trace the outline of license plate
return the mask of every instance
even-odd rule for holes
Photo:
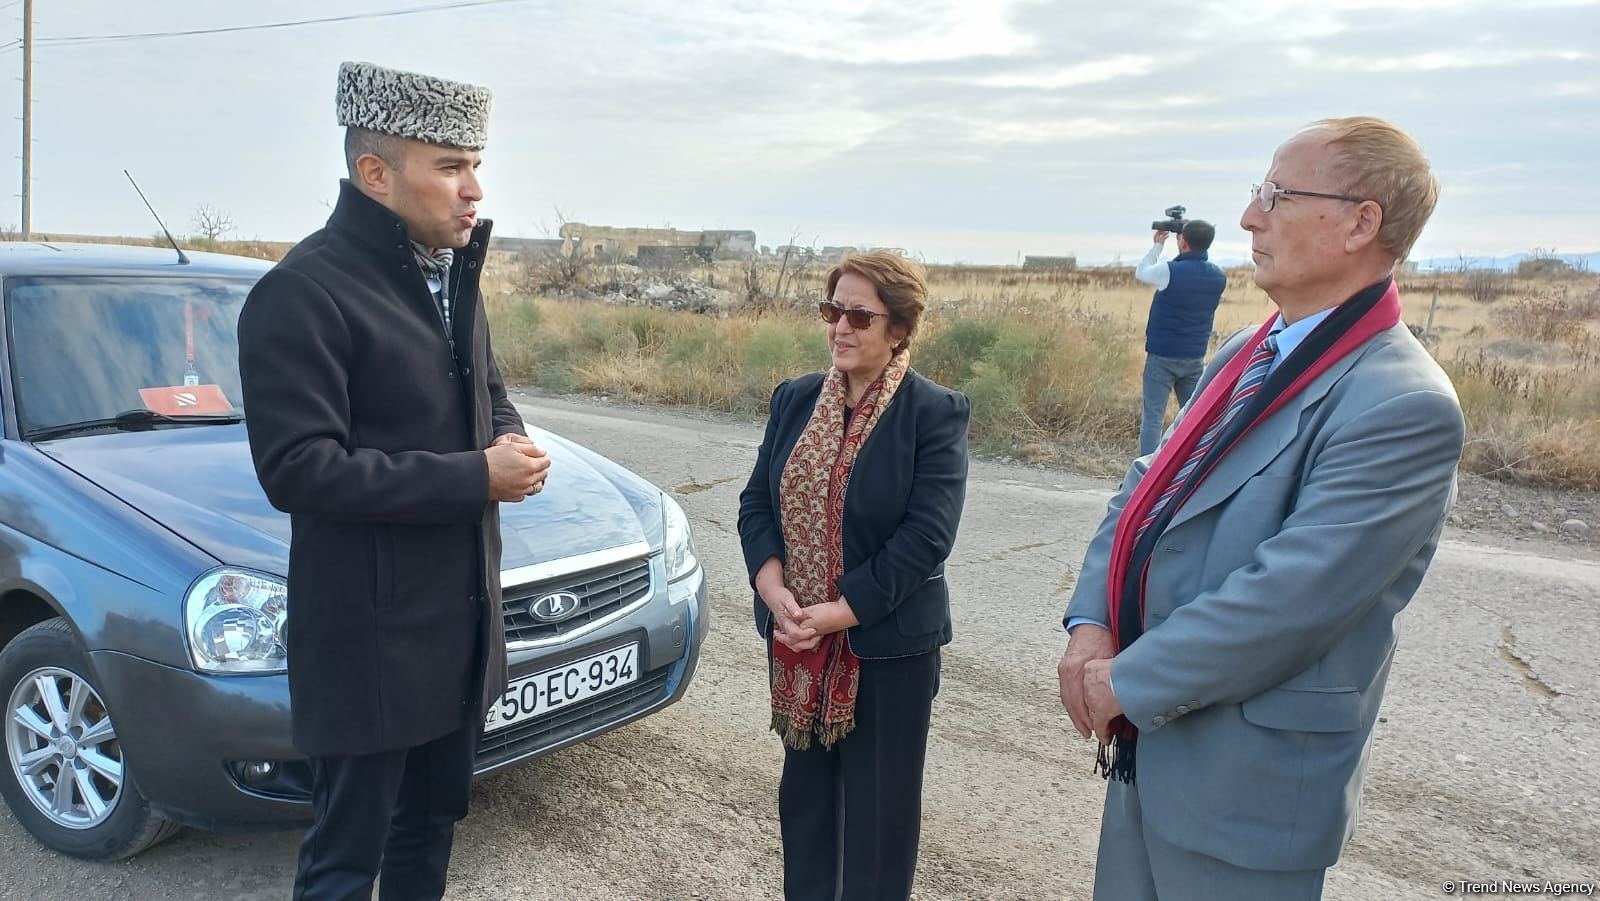
[[[483,730],[488,733],[540,716],[637,681],[639,677],[637,657],[638,644],[635,643],[596,654],[565,665],[511,681],[498,701],[489,709]]]

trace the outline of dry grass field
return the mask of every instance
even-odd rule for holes
[[[1013,267],[934,267],[930,268],[931,307],[913,350],[914,365],[928,376],[966,392],[973,400],[975,447],[1119,475],[1136,444],[1143,329],[1151,291],[1133,280],[1130,270],[1027,271]],[[1404,278],[1401,285],[1407,323],[1419,329],[1434,321],[1425,341],[1455,382],[1470,426],[1464,468],[1504,480],[1555,487],[1600,489],[1600,277],[1572,272],[1562,277],[1498,278],[1491,299],[1473,299],[1487,292],[1462,273]],[[823,287],[816,267],[785,287],[786,300],[741,301],[707,315],[599,300],[562,299],[516,290],[515,262],[502,259],[486,284],[498,355],[508,378],[555,392],[602,393],[638,402],[680,404],[751,414],[762,412],[772,387],[785,378],[827,365],[822,325],[812,305]],[[1216,322],[1216,341],[1269,315],[1270,301],[1243,269],[1233,271]],[[737,263],[683,275],[745,294],[746,273]]]
[[[605,394],[636,402],[678,404],[752,415],[763,413],[772,388],[784,378],[825,367],[828,357],[814,302],[821,297],[825,267],[813,265],[796,275],[727,261],[712,268],[645,273],[631,266],[596,266],[563,274],[592,298],[578,300],[541,290],[516,257],[493,253],[484,282],[498,355],[508,380],[557,393]],[[982,451],[1065,464],[1096,474],[1120,475],[1136,445],[1143,330],[1151,292],[1125,268],[1043,271],[1006,267],[930,266],[932,304],[912,352],[916,368],[972,397],[974,446]],[[1401,278],[1406,323],[1428,331],[1424,341],[1455,382],[1469,425],[1463,469],[1505,481],[1537,486],[1600,490],[1600,274],[1571,273],[1521,276],[1457,273]],[[714,286],[730,299],[708,314],[593,298],[618,279]],[[1214,345],[1239,328],[1259,322],[1273,309],[1246,269],[1233,270],[1216,321]],[[281,256],[290,244],[253,241],[195,242],[185,246],[271,259]],[[54,240],[163,244],[165,240],[62,236]]]

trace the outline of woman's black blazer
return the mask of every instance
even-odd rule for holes
[[[843,574],[836,585],[861,623],[848,631],[851,648],[862,658],[907,656],[932,650],[952,640],[952,631],[944,563],[954,542],[963,505],[968,464],[967,437],[970,409],[968,399],[911,371],[859,453],[850,478],[843,519]],[[739,531],[751,583],[768,557],[787,558],[778,513],[779,478],[794,446],[813,412],[825,374],[815,373],[781,383],[773,393],[770,416],[754,470],[740,497]],[[753,603],[758,632],[770,638],[771,617],[759,595]]]

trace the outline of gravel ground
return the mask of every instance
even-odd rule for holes
[[[1360,901],[1439,898],[1448,879],[1600,880],[1600,681],[1593,649],[1600,644],[1600,557],[1590,540],[1505,526],[1492,508],[1510,502],[1525,517],[1572,513],[1594,524],[1594,499],[1556,497],[1537,503],[1519,491],[1467,479],[1459,525],[1449,527],[1432,571],[1406,615],[1367,781],[1361,828],[1329,879],[1327,897]],[[764,657],[749,622],[749,599],[735,533],[736,501],[760,440],[758,425],[723,417],[518,395],[525,417],[610,456],[675,493],[691,518],[710,581],[714,622],[695,682],[683,702],[627,728],[476,784],[472,814],[458,831],[450,897],[468,899],[749,899],[780,895],[776,789],[781,752],[765,726]],[[1089,771],[1094,748],[1075,737],[1056,697],[1054,664],[1066,639],[1058,622],[1088,539],[1114,486],[1110,481],[1022,465],[978,460],[972,469],[966,517],[950,565],[957,639],[947,650],[930,740],[918,898],[1088,899],[1104,784]],[[290,894],[297,834],[217,835],[188,831],[132,861],[96,865],[48,854],[0,811],[1,896],[20,898],[280,899]]]
[[[1600,492],[1564,491],[1504,483],[1471,474],[1462,474],[1459,493],[1450,516],[1450,525],[1468,532],[1485,534],[1512,541],[1541,540],[1572,546],[1600,548]]]

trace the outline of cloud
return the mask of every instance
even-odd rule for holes
[[[1286,56],[1301,66],[1335,72],[1393,73],[1428,72],[1449,69],[1500,68],[1536,62],[1550,61],[1580,63],[1595,59],[1592,54],[1573,49],[1548,49],[1487,52],[1477,48],[1465,48],[1453,51],[1434,51],[1406,56],[1377,58],[1358,56],[1338,56],[1322,54],[1309,47],[1295,46],[1287,49]]]
[[[846,0],[816,0],[803,4],[766,4],[727,0],[710,0],[690,5],[670,0],[641,0],[615,13],[671,31],[673,39],[723,51],[752,48],[814,60],[858,65],[877,63],[902,64],[1008,55],[1029,50],[1033,39],[1012,27],[1008,13],[1017,4],[1008,0],[904,0],[891,4],[863,4]]]
[[[1234,3],[1220,0],[1087,7],[1058,0],[911,0],[780,5],[741,0],[635,0],[604,4],[533,0],[446,17],[414,17],[296,31],[92,48],[41,48],[38,63],[36,226],[61,231],[143,234],[151,229],[117,170],[131,167],[168,217],[181,222],[202,202],[228,209],[246,235],[291,239],[319,225],[342,165],[330,99],[337,62],[356,57],[486,83],[495,89],[485,205],[505,233],[535,233],[554,205],[595,223],[756,228],[763,243],[780,243],[796,228],[827,243],[879,243],[926,251],[931,257],[1001,262],[1023,253],[1075,251],[1087,259],[1135,252],[1150,219],[1173,202],[1219,224],[1219,247],[1244,241],[1236,219],[1277,144],[1312,118],[1362,113],[1386,116],[1416,134],[1440,173],[1445,199],[1423,239],[1447,252],[1500,253],[1531,243],[1569,245],[1570,210],[1600,207],[1590,148],[1600,133],[1600,88],[1590,34],[1600,33],[1600,8],[1594,2],[1529,6],[1435,0]],[[281,0],[272,16],[191,0],[168,0],[157,9],[111,0],[75,0],[72,16],[40,18],[40,34],[153,29],[323,13],[321,0]],[[16,99],[0,119],[0,142],[17,147]]]
[[[972,82],[984,87],[1056,90],[1111,81],[1125,76],[1148,74],[1156,69],[1157,61],[1153,56],[1126,54],[1056,68],[1027,72],[1008,72],[978,77]]]

